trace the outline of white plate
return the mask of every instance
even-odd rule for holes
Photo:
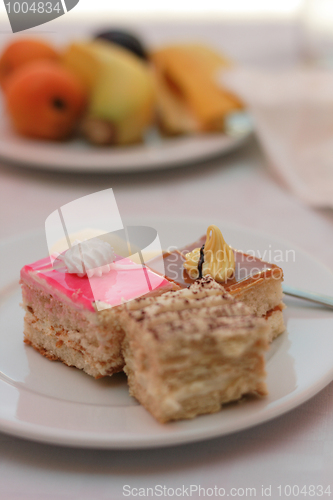
[[[162,139],[155,130],[147,136],[144,144],[120,147],[94,147],[82,140],[74,140],[67,142],[60,142],[42,141],[26,139],[14,133],[8,123],[4,113],[1,113],[1,101],[0,103],[0,159],[20,166],[24,166],[47,170],[87,172],[130,172],[177,167],[213,158],[231,151],[241,146],[252,132],[252,125],[246,114],[238,114],[231,117],[229,124],[230,134],[205,134]]]
[[[23,311],[19,308],[20,292],[17,281],[20,267],[47,254],[44,232],[24,235],[20,239],[4,242],[0,245],[0,257],[4,268],[1,274],[0,339],[0,430],[13,435],[50,443],[87,447],[110,448],[145,448],[190,442],[227,434],[256,425],[291,410],[314,395],[333,379],[333,315],[331,311],[292,299],[286,299],[288,307],[285,312],[287,331],[274,342],[267,356],[267,364],[269,396],[263,399],[252,399],[243,403],[228,406],[218,413],[199,417],[193,420],[162,425],[156,422],[145,409],[129,396],[125,378],[122,374],[108,378],[96,380],[80,371],[57,362],[51,362],[23,343]],[[279,262],[285,270],[286,283],[330,295],[333,288],[333,275],[319,263],[296,248],[294,261],[290,245],[260,234],[254,234],[245,229],[229,226],[220,221],[214,221],[223,229],[226,240],[238,248],[260,252],[270,252],[273,257],[279,255],[288,256],[288,262]],[[185,244],[203,234],[210,221],[182,220],[162,221],[145,217],[140,219],[139,224],[154,226],[159,232],[162,246]],[[131,220],[126,223],[139,223]]]

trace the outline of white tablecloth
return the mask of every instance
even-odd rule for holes
[[[268,423],[230,436],[178,447],[139,451],[103,451],[65,448],[26,441],[0,433],[0,500],[29,500],[78,499],[82,500],[135,498],[136,489],[130,496],[123,496],[131,488],[146,488],[158,485],[175,488],[184,486],[184,498],[191,484],[207,488],[242,488],[235,497],[250,496],[250,488],[256,488],[256,498],[265,498],[262,490],[273,499],[286,498],[283,487],[290,485],[306,486],[314,485],[330,486],[333,494],[333,382],[315,397],[295,410]],[[46,217],[56,208],[81,196],[109,187],[114,189],[122,217],[151,213],[152,207],[157,216],[193,216],[196,205],[201,216],[209,218],[216,213],[230,222],[272,234],[302,248],[332,269],[333,227],[333,211],[320,211],[309,208],[293,197],[273,175],[256,141],[252,139],[242,149],[223,158],[201,165],[159,172],[130,175],[86,175],[58,174],[0,165],[0,238],[11,237],[25,231],[43,227]],[[268,37],[272,45],[272,52],[277,46],[278,36]],[[192,494],[192,498],[200,498],[198,492]],[[265,45],[263,60],[268,50]],[[289,36],[291,50],[293,37]],[[258,44],[252,43],[258,51]]]

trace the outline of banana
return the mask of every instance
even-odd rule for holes
[[[143,133],[153,120],[155,99],[154,83],[149,66],[127,50],[119,46],[103,40],[96,40],[88,42],[74,43],[69,46],[63,55],[63,63],[80,77],[90,92],[90,102],[87,115],[83,125],[83,131],[92,142],[100,144],[128,144],[142,140]]]

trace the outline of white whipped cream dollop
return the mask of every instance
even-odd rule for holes
[[[83,241],[76,240],[71,248],[70,248],[63,254],[58,257],[65,265],[68,273],[76,274],[80,277],[87,275],[89,278],[93,276],[101,276],[109,272],[112,268],[112,264],[115,259],[115,254],[110,244],[97,238]]]

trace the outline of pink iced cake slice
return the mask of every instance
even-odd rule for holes
[[[121,265],[100,276],[84,277],[54,269],[49,257],[23,267],[21,271],[21,281],[23,300],[22,304],[26,312],[24,320],[24,341],[51,360],[59,360],[69,366],[77,367],[93,377],[98,378],[121,371],[124,365],[121,349],[124,333],[118,320],[125,303],[138,297],[157,296],[171,290],[176,290],[178,286],[148,268],[136,264],[127,258],[120,259]]]

